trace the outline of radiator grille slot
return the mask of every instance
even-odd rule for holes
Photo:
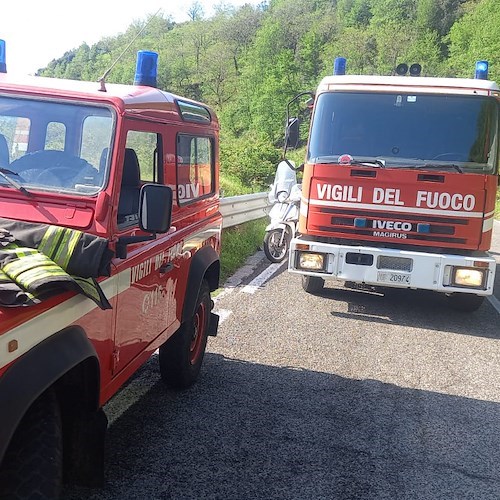
[[[409,258],[388,256],[379,256],[377,262],[377,268],[380,269],[411,272],[413,267],[413,260]]]

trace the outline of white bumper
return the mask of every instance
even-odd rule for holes
[[[327,279],[337,279],[378,286],[431,290],[446,293],[471,293],[479,295],[491,295],[493,291],[496,263],[492,257],[485,255],[478,257],[466,257],[458,255],[421,252],[359,246],[336,245],[302,240],[300,237],[292,239],[289,257],[289,271],[309,276],[315,276]],[[454,273],[457,268],[478,268],[484,271],[484,280],[480,288],[453,285]],[[320,271],[300,268],[298,264],[300,252],[324,254],[324,268]]]

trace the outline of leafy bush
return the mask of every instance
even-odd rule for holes
[[[242,184],[253,191],[267,190],[269,185],[273,180],[276,168],[281,156],[281,152],[272,145],[261,138],[259,138],[252,134],[248,134],[240,138],[230,138],[224,137],[221,141],[220,162],[221,160],[221,171],[224,176],[236,177],[241,180]]]

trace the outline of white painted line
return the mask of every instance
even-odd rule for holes
[[[500,315],[500,301],[493,295],[489,295],[491,296],[487,296],[487,298],[491,304]]]
[[[123,388],[106,403],[104,409],[110,426],[114,422],[134,404],[142,398],[158,381],[158,372],[146,366],[145,371],[138,376]],[[148,363],[154,362],[158,363],[157,352],[155,352]]]
[[[286,258],[283,262],[279,263],[274,263],[270,265],[259,275],[255,278],[247,285],[241,290],[244,293],[248,293],[253,294],[281,268],[287,262]]]
[[[217,312],[215,313],[219,315],[219,325],[223,323],[232,313],[232,311],[230,310],[225,309],[221,309],[216,311]]]

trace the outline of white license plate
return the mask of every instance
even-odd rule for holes
[[[377,281],[385,283],[394,284],[410,285],[410,281],[411,275],[407,274],[391,272],[378,272],[377,277]]]

